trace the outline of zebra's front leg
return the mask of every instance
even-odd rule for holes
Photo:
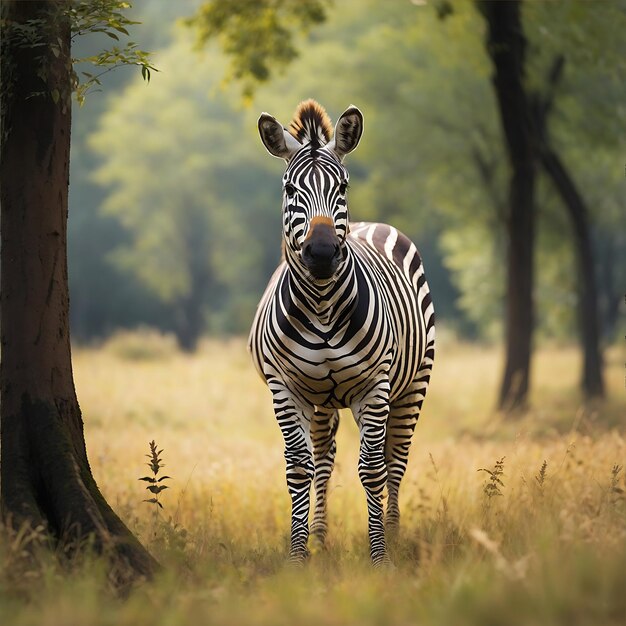
[[[378,386],[363,402],[352,408],[360,430],[360,448],[358,470],[359,476],[366,493],[368,513],[368,529],[371,559],[374,565],[378,566],[390,563],[386,546],[383,513],[383,492],[387,479],[387,471],[385,459],[385,447],[386,429],[389,410],[389,385],[387,381]]]
[[[315,509],[310,531],[322,546],[324,544],[327,532],[327,485],[333,470],[336,450],[335,436],[339,421],[338,411],[334,409],[325,409],[317,406],[311,424],[311,434],[313,446],[315,471],[314,484],[316,498]]]
[[[313,411],[297,406],[287,389],[270,384],[273,395],[275,415],[282,432],[285,443],[286,479],[292,505],[289,561],[295,563],[303,563],[308,556],[307,544],[309,532],[308,520],[310,505],[310,488],[314,473],[313,455],[310,434],[310,422]]]

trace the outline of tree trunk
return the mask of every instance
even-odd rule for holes
[[[179,300],[176,313],[176,335],[179,347],[185,352],[194,352],[205,328],[205,310],[208,292],[215,295],[216,280],[208,262],[208,252],[210,245],[207,239],[205,221],[200,217],[201,211],[195,204],[191,197],[188,201],[188,211],[182,219],[186,219],[182,224],[186,255],[185,261],[189,275],[189,290]]]
[[[111,557],[113,581],[124,585],[139,576],[151,576],[157,564],[104,500],[92,476],[85,447],[82,418],[74,387],[69,336],[69,302],[66,251],[71,113],[71,79],[69,2],[49,1],[3,2],[2,62],[2,143],[0,148],[1,212],[1,329],[2,351],[0,368],[1,406],[1,434],[0,499],[4,521],[15,527],[23,524],[42,525],[59,541],[78,546],[78,541],[90,536],[97,547]],[[22,34],[30,29],[39,41],[37,47]]]
[[[181,299],[177,312],[176,321],[176,337],[179,348],[184,352],[191,353],[197,349],[198,343],[204,329],[204,294],[192,286],[190,293]]]
[[[610,342],[614,340],[621,302],[624,297],[617,286],[615,276],[615,264],[619,256],[619,244],[615,242],[620,238],[619,232],[614,234],[605,234],[601,239],[596,241],[594,246],[595,250],[599,251],[600,279],[598,283],[599,299],[601,314],[601,320],[600,327],[604,340]]]
[[[499,408],[508,412],[525,407],[529,384],[531,349],[534,311],[533,300],[534,197],[536,162],[533,146],[532,119],[527,95],[523,84],[525,48],[526,44],[520,19],[520,5],[519,1],[503,2],[496,0],[486,0],[478,3],[488,25],[486,45],[494,66],[493,82],[512,173],[509,190],[509,213],[507,217],[506,355],[506,361],[499,399]]]
[[[545,170],[553,182],[567,209],[573,226],[579,276],[579,321],[583,353],[583,368],[581,384],[586,398],[600,397],[604,396],[604,384],[602,370],[602,360],[599,343],[599,327],[597,310],[598,296],[587,207],[558,155],[551,147],[544,145],[541,151],[541,161]]]

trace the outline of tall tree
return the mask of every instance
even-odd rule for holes
[[[501,2],[494,0],[482,0],[478,5],[487,23],[486,47],[494,66],[493,83],[496,96],[511,169],[508,200],[508,213],[506,221],[507,239],[506,320],[505,342],[506,359],[499,397],[499,408],[509,411],[521,408],[526,404],[529,382],[534,310],[533,301],[533,289],[534,275],[533,258],[535,227],[534,197],[537,162],[533,137],[531,106],[523,84],[526,44],[521,22],[519,1]]]
[[[541,165],[557,191],[565,207],[572,226],[574,247],[576,252],[578,274],[580,279],[578,291],[578,323],[583,355],[583,365],[581,377],[581,387],[586,397],[591,398],[604,396],[604,390],[598,309],[598,291],[595,273],[595,264],[590,225],[589,211],[583,197],[567,167],[551,139],[549,132],[549,117],[552,110],[555,91],[563,72],[565,59],[562,55],[557,55],[548,76],[547,88],[544,94],[535,93],[531,96],[535,136],[535,144],[538,150]]]
[[[70,346],[68,281],[66,251],[72,87],[70,0],[42,0],[23,2],[13,0],[2,4],[1,94],[2,128],[0,153],[1,207],[1,323],[2,359],[0,369],[1,405],[1,502],[3,519],[15,527],[23,524],[42,525],[60,541],[74,542],[91,535],[97,547],[111,557],[116,583],[123,584],[138,576],[150,576],[157,564],[113,511],[100,492],[90,470],[83,433],[83,422],[74,387]]]
[[[128,234],[128,241],[118,246],[109,258],[120,270],[134,276],[170,310],[170,324],[182,348],[192,350],[199,336],[208,330],[216,332],[246,332],[263,286],[263,278],[272,271],[279,257],[268,243],[276,236],[280,216],[276,212],[272,191],[267,185],[268,164],[251,139],[256,120],[246,119],[246,111],[241,110],[239,90],[219,88],[226,62],[216,54],[208,55],[189,66],[188,59],[194,55],[187,31],[179,33],[167,50],[162,50],[159,57],[160,78],[146,90],[138,76],[118,95],[109,99],[109,107],[88,143],[100,160],[94,179],[107,188],[101,211],[117,219]]]

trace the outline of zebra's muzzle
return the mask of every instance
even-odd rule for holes
[[[340,242],[336,234],[334,226],[324,223],[318,223],[312,230],[302,246],[302,261],[307,269],[315,279],[327,279],[332,277],[335,273],[342,258]]]

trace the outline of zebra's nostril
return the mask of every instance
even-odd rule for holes
[[[317,243],[312,243],[302,252],[305,256],[310,258],[314,263],[326,263],[331,261],[336,256],[337,250],[337,246],[324,242],[315,242]]]

